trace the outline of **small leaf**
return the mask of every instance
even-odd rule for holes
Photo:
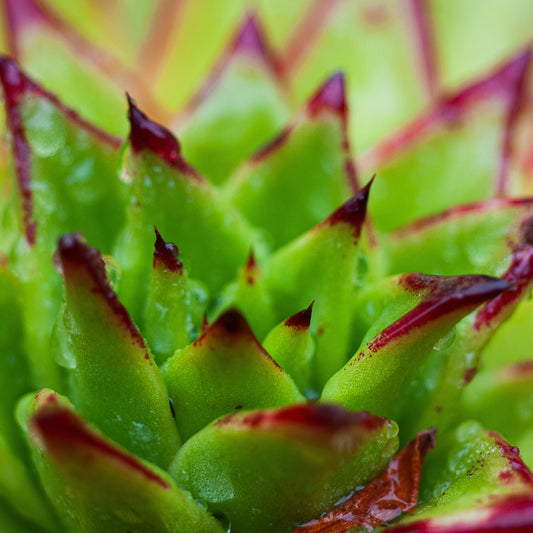
[[[175,244],[165,241],[155,228],[156,238],[152,272],[147,306],[144,314],[143,331],[151,348],[157,363],[161,364],[177,350],[183,348],[196,338],[201,327],[202,316],[205,311],[207,295],[198,284],[189,278],[181,262],[178,258],[178,249]]]
[[[292,315],[270,331],[262,344],[265,349],[273,358],[292,378],[304,394],[309,394],[311,389],[311,363],[314,350],[314,343],[310,331],[313,301],[309,307]]]
[[[104,263],[97,249],[89,247],[79,235],[66,235],[60,241],[58,251],[61,268],[65,283],[66,307],[62,318],[73,363],[71,382],[74,402],[82,415],[95,424],[108,436],[138,455],[162,467],[167,467],[179,446],[180,442],[168,401],[168,394],[163,380],[141,335],[124,306],[120,303],[107,278]]]
[[[263,338],[276,321],[273,306],[272,299],[265,286],[263,270],[257,261],[252,250],[247,261],[240,270],[236,281],[226,286],[218,299],[213,316],[217,316],[224,310],[234,307],[238,308],[246,317],[256,337]]]
[[[234,414],[221,419],[202,430],[185,443],[169,470],[179,484],[207,503],[210,511],[224,514],[231,524],[231,531],[236,533],[288,531],[297,524],[318,516],[360,485],[368,482],[383,470],[397,447],[397,428],[394,423],[364,412],[352,413],[337,406],[317,404],[304,404],[277,409]]]
[[[178,352],[167,361],[162,371],[176,415],[176,421],[181,435],[186,439],[220,416],[242,409],[249,409],[280,406],[303,400],[303,397],[292,380],[261,346],[243,316],[235,308],[224,312],[192,345]]]

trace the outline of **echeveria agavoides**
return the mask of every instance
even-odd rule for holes
[[[332,533],[367,530],[442,533],[532,532],[533,528],[533,306],[533,113],[531,53],[533,6],[530,0],[402,0],[248,0],[123,0],[112,2],[48,0],[0,0],[0,89],[3,98],[0,155],[0,528],[5,533]]]

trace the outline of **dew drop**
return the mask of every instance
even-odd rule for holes
[[[454,327],[450,330],[442,337],[437,341],[432,350],[439,351],[443,351],[449,349],[453,344],[455,340],[456,336],[456,328]]]

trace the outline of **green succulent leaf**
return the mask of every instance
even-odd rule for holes
[[[170,468],[170,472],[180,485],[191,491],[194,496],[206,502],[212,512],[221,513],[229,520],[232,532],[241,533],[252,531],[259,533],[274,531],[288,531],[297,524],[308,520],[331,508],[334,503],[381,472],[397,448],[397,426],[392,422],[363,412],[352,413],[335,406],[315,404],[304,404],[279,409],[247,412],[227,416],[206,427],[184,444]]]
[[[227,196],[253,224],[264,229],[268,234],[274,248],[278,248],[316,225],[341,204],[350,198],[358,187],[347,134],[347,110],[343,73],[336,73],[324,83],[292,122],[238,170],[226,187]]]
[[[228,309],[191,345],[177,353],[164,364],[162,371],[175,412],[177,425],[182,436],[186,439],[220,416],[242,409],[276,407],[300,401],[304,399],[291,377],[278,365],[259,343],[242,314],[234,309]]]
[[[240,309],[246,317],[255,335],[259,338],[263,338],[276,321],[275,313],[271,296],[265,285],[263,270],[256,259],[252,250],[247,261],[238,274],[236,281],[226,286],[216,302],[216,307],[212,315],[217,316],[223,311],[232,307]]]
[[[400,521],[407,523],[390,529],[395,533],[442,531],[448,533],[453,531],[479,533],[486,531],[527,531],[531,524],[531,509],[533,498],[533,475],[520,458],[518,450],[512,447],[497,434],[485,430],[476,422],[465,422],[438,445],[434,452],[428,456],[421,483],[420,496],[422,503],[415,512]]]
[[[28,397],[20,406],[20,417],[27,425],[30,444],[39,475],[50,499],[68,529],[82,533],[110,532],[123,533],[127,531],[138,533],[191,533],[199,531],[222,533],[221,525],[193,500],[189,494],[178,488],[165,472],[129,453],[90,427],[73,409],[68,400],[47,389],[41,391],[34,397]]]
[[[481,275],[469,275],[454,277],[440,277],[417,274],[411,274],[385,280],[380,288],[390,299],[389,306],[383,301],[381,309],[377,309],[375,320],[352,359],[327,382],[322,393],[322,400],[338,403],[349,409],[365,409],[397,420],[402,430],[408,432],[402,436],[410,436],[409,425],[413,418],[412,405],[423,404],[425,399],[416,396],[420,394],[417,382],[420,370],[426,359],[432,357],[434,349],[459,321],[484,302],[498,296],[510,286],[504,281]]]
[[[209,290],[215,293],[226,283],[234,279],[239,267],[244,264],[252,245],[259,256],[264,252],[257,238],[257,234],[234,208],[224,200],[221,194],[182,158],[178,142],[168,130],[148,119],[130,100],[130,118],[131,126],[129,147],[125,156],[125,170],[132,180],[127,229],[123,233],[117,254],[123,269],[121,295],[135,318],[140,315],[140,305],[145,299],[150,277],[154,224],[167,239],[178,245],[183,255],[184,266],[192,277],[206,284]]]
[[[242,28],[216,66],[205,84],[193,98],[186,112],[189,117],[181,132],[184,153],[187,159],[213,182],[219,184],[226,181],[238,164],[253,153],[279,130],[288,117],[286,102],[278,64],[263,37],[257,20],[251,15],[244,23]]]
[[[196,338],[201,326],[203,316],[206,310],[207,296],[206,290],[197,282],[189,278],[182,263],[178,258],[178,249],[175,244],[165,241],[155,228],[156,235],[155,248],[153,259],[153,265],[147,304],[143,322],[143,331],[151,348],[157,363],[161,364],[177,350],[183,348]]]
[[[113,290],[107,277],[103,261],[97,249],[89,247],[79,235],[67,235],[60,240],[58,253],[65,284],[66,306],[62,317],[66,339],[64,344],[70,352],[72,393],[74,403],[82,415],[95,424],[108,436],[134,453],[164,468],[168,465],[179,447],[180,441],[169,404],[167,391],[160,373],[142,336]]]
[[[380,174],[369,206],[377,228],[386,231],[397,228],[419,217],[437,213],[456,204],[459,197],[462,202],[474,202],[507,194],[510,187],[509,170],[509,155],[513,137],[517,109],[523,96],[524,82],[530,59],[530,52],[526,51],[513,58],[495,73],[438,102],[434,109],[422,115],[365,154],[360,163],[362,170]]]
[[[356,290],[357,270],[360,254],[359,242],[365,217],[370,184],[318,225],[291,243],[277,251],[265,266],[266,285],[271,294],[280,320],[308,305],[310,301],[315,300],[313,316],[311,322],[311,331],[315,340],[315,352],[313,362],[313,385],[318,391],[329,377],[345,363],[351,350],[349,345],[351,314],[351,302]]]
[[[311,319],[314,301],[307,308],[292,315],[272,329],[268,334],[262,344],[265,349],[272,357],[292,378],[298,386],[300,390],[308,395],[311,391],[311,363],[315,346],[310,330]]]

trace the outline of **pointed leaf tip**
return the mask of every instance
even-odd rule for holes
[[[20,99],[26,90],[28,81],[26,77],[22,72],[15,61],[9,57],[0,54],[0,78],[6,97],[6,102],[8,106],[13,106],[19,103]]]
[[[258,24],[256,15],[253,12],[246,17],[233,43],[233,52],[243,52],[255,54],[263,57],[268,56],[268,52],[262,32]]]
[[[510,284],[503,280],[484,275],[442,276],[431,276],[418,273],[402,275],[399,282],[408,290],[423,297],[421,303],[385,329],[367,345],[370,352],[376,352],[388,344],[408,335],[413,331],[437,320],[441,317],[458,311],[463,316],[485,302],[499,295],[510,287]]]
[[[309,306],[305,309],[294,314],[285,320],[285,325],[291,327],[298,329],[308,329],[310,325],[312,315],[312,311],[315,300],[313,300]]]
[[[74,413],[66,407],[60,405],[55,397],[48,396],[45,403],[38,407],[30,422],[30,434],[35,443],[44,449],[59,462],[69,462],[70,457],[74,458],[80,454],[87,460],[86,453],[93,457],[105,457],[142,476],[166,489],[171,487],[169,483],[143,464],[134,456],[114,446],[92,430]]]
[[[244,334],[253,336],[251,329],[245,317],[241,312],[234,308],[230,308],[221,314],[209,328],[208,331],[216,331],[231,336],[236,336]]]
[[[325,220],[326,222],[333,226],[339,223],[345,223],[351,225],[353,228],[353,233],[355,241],[357,242],[360,236],[362,226],[365,220],[370,189],[375,177],[374,175],[371,180],[353,197],[344,204]]]
[[[154,229],[156,236],[155,247],[153,259],[153,267],[155,268],[159,265],[163,266],[171,272],[183,271],[183,263],[178,259],[179,253],[179,249],[175,244],[164,240],[155,226]]]
[[[197,171],[186,162],[182,156],[180,144],[172,132],[163,126],[150,120],[136,105],[134,101],[127,93],[128,107],[129,105],[128,118],[130,122],[130,130],[129,139],[132,150],[136,153],[146,150],[152,151],[158,155],[169,164],[185,174],[199,179],[200,176]]]
[[[330,77],[318,90],[312,97],[308,103],[308,110],[311,116],[316,116],[324,112],[332,112],[338,115],[345,122],[347,118],[347,106],[346,97],[345,78],[343,72],[337,72]]]
[[[128,331],[132,339],[141,349],[145,350],[146,346],[141,334],[133,322],[127,310],[118,299],[112,287],[107,275],[104,261],[98,249],[88,245],[84,236],[80,233],[66,234],[60,238],[57,252],[60,266],[67,287],[73,286],[74,290],[85,285],[93,285],[89,288],[93,294],[100,294],[124,328]],[[88,277],[89,281],[78,281],[79,272]]]

